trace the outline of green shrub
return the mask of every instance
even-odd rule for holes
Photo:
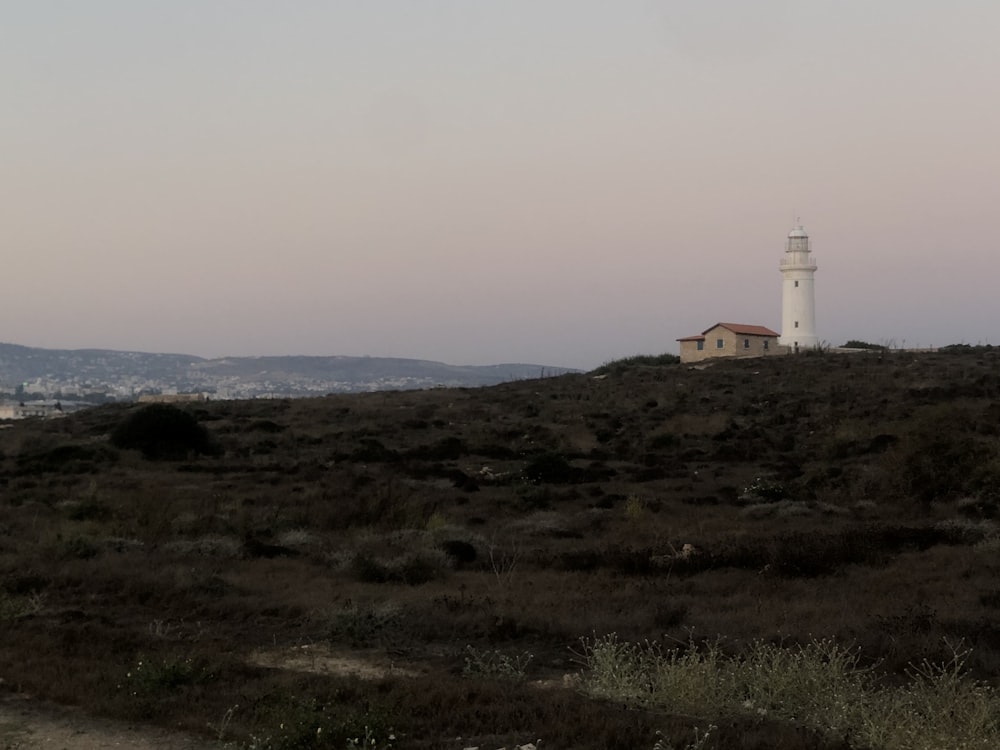
[[[398,452],[388,448],[375,438],[367,437],[361,439],[358,445],[348,457],[352,461],[360,463],[390,463],[398,461],[401,458]]]
[[[677,435],[670,433],[660,433],[652,437],[649,442],[648,447],[652,450],[662,450],[677,447],[681,442]]]
[[[216,455],[222,452],[211,438],[207,430],[189,413],[171,405],[163,404],[153,404],[141,408],[126,417],[113,431],[110,438],[113,445],[121,449],[139,449],[146,458],[176,460],[183,459],[193,454]]]
[[[527,652],[511,655],[495,649],[485,650],[480,650],[468,644],[466,650],[465,665],[462,672],[467,676],[487,677],[498,679],[519,681],[524,679],[527,667],[534,657],[531,653]]]
[[[273,704],[265,708],[266,714],[263,724],[251,738],[246,750],[307,750],[313,748],[365,748],[369,750],[389,750],[396,739],[387,713],[369,705],[349,708],[317,697],[282,696],[271,700]]]
[[[17,473],[24,475],[61,474],[66,475],[96,473],[106,465],[113,464],[118,458],[118,452],[108,446],[100,444],[87,445],[69,444],[56,444],[53,437],[47,436],[43,437],[39,436],[25,441],[16,457]]]
[[[789,493],[786,487],[781,483],[777,481],[763,477],[756,477],[750,484],[745,487],[742,494],[739,499],[743,502],[750,503],[776,502],[789,497]]]
[[[260,420],[257,420],[250,424],[248,428],[249,431],[257,431],[272,434],[282,433],[287,427],[271,420],[265,419]]]
[[[527,480],[538,483],[557,484],[580,482],[581,474],[580,470],[573,466],[561,455],[557,453],[544,453],[532,459],[524,468],[523,475]]]
[[[151,659],[140,656],[133,667],[127,671],[123,688],[135,694],[166,692],[201,681],[209,677],[201,666],[197,665],[191,658],[165,657]]]
[[[890,451],[883,454],[879,464],[887,469],[891,484],[887,489],[900,497],[913,499],[926,503],[960,499],[967,496],[994,491],[1000,483],[994,463],[995,448],[993,439],[975,434],[969,427],[975,424],[976,412],[967,406],[951,403],[945,403],[926,408],[911,420],[905,429],[900,430],[899,439]]]
[[[884,345],[875,344],[860,340],[852,340],[847,341],[843,346],[844,348],[859,349],[882,351],[887,350],[888,347]]]
[[[73,536],[63,541],[60,546],[61,556],[68,559],[74,558],[79,559],[91,559],[95,557],[99,554],[99,548],[95,541],[89,538],[81,536]]]
[[[442,439],[430,445],[413,448],[407,454],[408,458],[432,461],[450,461],[457,460],[468,453],[468,448],[460,438],[453,436]]]
[[[658,738],[653,747],[653,750],[703,750],[709,746],[708,744],[713,733],[719,728],[714,725],[709,725],[703,732],[697,727],[693,727],[693,740],[685,745],[683,748],[676,748],[674,744],[659,731],[656,732]]]
[[[449,564],[445,554],[435,550],[431,552],[415,552],[390,560],[384,560],[365,552],[359,552],[352,558],[351,565],[354,574],[358,580],[367,583],[398,583],[416,586],[443,577],[449,570]]]
[[[112,509],[105,503],[94,498],[86,498],[76,502],[67,502],[65,505],[66,514],[69,519],[76,521],[85,521],[89,520],[98,521],[106,521],[112,517]]]
[[[346,642],[355,647],[367,647],[379,642],[399,624],[402,618],[398,608],[390,604],[371,604],[361,606],[350,600],[342,609],[332,615],[330,623],[330,638],[334,643]]]
[[[982,344],[972,345],[965,343],[947,345],[940,347],[938,351],[950,354],[966,354],[975,353],[980,354],[992,351],[994,347],[989,344]]]
[[[675,365],[680,361],[679,356],[665,353],[658,355],[636,355],[607,362],[593,371],[593,375],[620,374],[636,367],[648,366],[659,367]]]
[[[34,616],[42,610],[44,602],[44,596],[38,592],[27,594],[14,594],[0,589],[0,622]]]

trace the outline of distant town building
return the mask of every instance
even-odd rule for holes
[[[24,403],[0,403],[0,420],[17,420],[31,418],[47,418],[62,417],[65,413],[62,406],[59,402],[39,401],[29,401]]]
[[[700,334],[677,339],[680,343],[680,362],[694,362],[716,357],[758,357],[782,352],[778,346],[779,333],[763,326],[732,323],[717,323]]]
[[[810,255],[809,238],[802,226],[798,225],[789,233],[786,243],[785,255],[780,264],[780,270],[783,277],[782,286],[782,323],[780,343],[793,351],[805,348],[816,348],[821,343],[816,333],[814,295],[814,276],[817,266]]]
[[[200,402],[208,400],[204,393],[174,393],[172,394],[144,394],[139,396],[138,403],[179,403]]]

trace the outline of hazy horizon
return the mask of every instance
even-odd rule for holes
[[[995,292],[996,242],[979,231],[992,225],[1000,190],[1000,105],[991,94],[1000,65],[1000,5],[982,0],[881,0],[656,1],[540,0],[472,4],[456,0],[268,3],[263,0],[39,2],[7,4],[0,36],[0,78],[5,102],[0,208],[7,262],[0,341],[47,348],[175,352],[201,356],[364,355],[426,359],[456,364],[531,363],[589,369],[624,355],[678,351],[676,339],[725,321],[781,327],[779,262],[787,233],[799,218],[814,242],[817,335],[834,346],[853,338],[907,347],[989,342],[1000,304]]]

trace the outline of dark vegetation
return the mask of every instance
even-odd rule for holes
[[[608,362],[595,370],[592,374],[598,376],[606,374],[617,373],[621,373],[629,369],[639,366],[658,366],[673,365],[679,363],[680,358],[676,355],[670,354],[661,354],[659,355],[636,355]]]
[[[490,388],[394,392],[307,399],[201,403],[180,408],[109,405],[51,421],[15,423],[0,432],[0,690],[19,691],[102,715],[181,728],[245,746],[270,736],[270,747],[344,747],[349,738],[372,737],[378,747],[423,748],[501,747],[540,739],[550,748],[652,748],[659,731],[683,748],[693,725],[720,727],[706,748],[847,748],[788,722],[674,716],[592,699],[576,688],[581,638],[616,633],[623,639],[686,643],[718,639],[734,654],[756,640],[793,644],[824,636],[856,648],[887,684],[903,679],[909,664],[948,658],[948,641],[972,648],[966,667],[973,677],[996,685],[1000,663],[1000,536],[1000,352],[974,348],[916,355],[894,352],[721,361],[699,371],[668,362],[609,364],[600,373],[515,382]],[[348,657],[372,670],[333,668]]]
[[[845,348],[856,349],[873,350],[878,351],[883,350],[887,350],[889,347],[885,345],[872,343],[860,340],[852,340],[847,341],[844,345]]]
[[[183,459],[191,456],[219,454],[221,450],[212,440],[208,431],[193,414],[168,404],[151,404],[129,414],[111,431],[110,442],[116,447],[126,449],[138,449],[147,459]]]

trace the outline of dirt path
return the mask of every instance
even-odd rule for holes
[[[220,750],[224,744],[144,725],[93,718],[75,709],[32,700],[26,696],[0,695],[0,750],[102,750],[107,747],[134,750]],[[354,674],[365,679],[377,679],[388,675],[412,676],[418,673],[411,667],[402,667],[370,655],[360,656],[334,650],[321,646],[314,646],[259,652],[253,655],[250,662],[269,667],[325,674]]]
[[[219,750],[221,744],[153,727],[106,720],[95,720],[78,711],[50,704],[37,702],[21,696],[4,696],[0,701],[0,750],[102,750],[106,748],[119,748],[133,750]]]
[[[90,717],[78,710],[34,700],[24,695],[0,694],[0,750],[103,750],[107,748],[119,748],[131,750],[222,750],[228,746],[223,741],[213,741],[151,726]],[[255,652],[249,662],[267,667],[321,674],[355,675],[363,679],[379,679],[387,676],[414,677],[426,671],[426,667],[414,663],[398,664],[374,654],[357,654],[317,645]],[[566,684],[570,674],[560,679],[539,680],[531,683],[537,687],[552,687]]]

